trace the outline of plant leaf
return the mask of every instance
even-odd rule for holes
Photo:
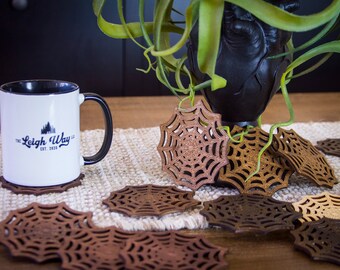
[[[307,48],[314,44],[330,32],[330,31],[336,24],[339,18],[339,17],[337,14],[332,20],[328,22],[324,28],[316,35],[305,43],[296,48],[285,53],[278,54],[267,58],[277,58],[285,56],[289,54],[295,53],[302,50]]]
[[[124,26],[120,24],[111,23],[104,19],[102,15],[102,10],[106,1],[104,0],[93,0],[92,5],[94,13],[97,17],[97,22],[98,26],[103,33],[112,38],[121,39],[128,39],[131,37],[126,32]],[[132,37],[135,38],[143,36],[142,28],[141,27],[140,22],[133,22],[125,24],[129,30]],[[163,31],[176,33],[183,34],[183,29],[171,23],[163,23],[162,27]],[[144,26],[146,31],[150,34],[153,32],[154,24],[153,22],[145,22]]]
[[[197,59],[199,68],[203,74],[204,73],[208,74],[212,80],[211,87],[212,91],[222,87],[226,86],[226,80],[223,78],[215,74],[215,66],[218,54],[219,46],[220,43],[221,27],[224,10],[224,0],[201,0],[199,8],[199,29],[198,54]]]
[[[308,15],[296,15],[285,11],[263,0],[225,0],[225,1],[236,5],[242,8],[251,13],[256,17],[268,24],[277,28],[288,31],[294,32],[298,32],[307,31],[318,27],[326,23],[339,14],[340,10],[340,0],[333,0],[325,9],[320,12],[314,14]]]
[[[94,13],[97,17],[101,14],[101,12],[106,0],[93,0],[92,2],[92,6]]]
[[[321,54],[330,53],[340,53],[340,40],[334,40],[336,41],[331,41],[323,44],[311,49],[296,59],[288,66],[286,72],[284,73],[287,73],[300,65],[313,58]]]
[[[186,10],[185,21],[186,22],[184,31],[179,41],[174,45],[164,50],[160,51],[154,51],[153,50],[152,55],[157,56],[162,56],[169,55],[173,54],[182,48],[186,43],[189,37],[191,29],[192,29],[193,16],[193,12],[195,5],[199,4],[198,0],[193,0],[187,8]]]
[[[333,54],[334,53],[328,53],[323,57],[316,63],[312,66],[305,70],[295,75],[291,76],[289,76],[289,79],[294,79],[300,77],[309,73],[315,70],[327,61]]]

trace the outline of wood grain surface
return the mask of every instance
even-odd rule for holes
[[[174,107],[178,105],[178,98],[172,96],[162,97],[117,97],[105,98],[112,112],[114,128],[138,128],[159,126],[162,123],[166,121],[171,117]],[[295,122],[307,122],[312,121],[316,122],[327,121],[340,121],[340,93],[311,93],[307,94],[303,94],[290,94],[291,100],[294,107],[295,115]],[[100,128],[104,128],[104,122],[98,105],[90,101],[85,103],[81,107],[81,130]],[[273,123],[285,121],[290,117],[282,96],[278,94],[272,100],[263,115],[263,123]]]

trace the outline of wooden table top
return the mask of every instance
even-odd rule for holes
[[[175,106],[178,106],[178,99],[173,96],[163,96],[161,97],[122,97],[106,98],[112,113],[114,126],[116,128],[138,128],[158,126],[169,119]],[[328,121],[340,121],[340,91],[333,93],[315,93],[291,94],[290,96],[295,112],[296,117],[295,122],[306,122],[313,121],[317,122]],[[104,126],[102,117],[100,117],[100,108],[93,102],[87,102],[81,106],[81,130],[87,129],[102,128]],[[262,123],[274,123],[287,120],[289,117],[288,111],[284,103],[282,95],[275,95],[263,115]]]
[[[289,232],[278,232],[265,235],[244,234],[239,235],[215,229],[193,231],[185,230],[187,234],[204,236],[214,244],[228,248],[229,252],[226,257],[230,270],[243,269],[261,270],[270,269],[282,270],[293,269],[340,269],[336,265],[325,262],[312,261],[307,255],[294,249],[293,240]],[[158,126],[169,119],[174,107],[179,103],[176,97],[130,97],[106,98],[112,113],[115,128],[138,128]],[[303,122],[340,121],[340,93],[313,93],[308,94],[290,94],[296,115],[296,122]],[[41,264],[36,264],[25,259],[11,257],[5,248],[0,247],[0,270],[41,269],[60,269],[60,262],[52,262]],[[103,123],[100,110],[94,102],[87,102],[81,106],[81,130],[103,128]],[[288,113],[281,95],[277,95],[273,99],[263,116],[263,123],[271,123],[288,120]]]

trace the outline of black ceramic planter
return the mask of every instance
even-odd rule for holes
[[[241,126],[252,125],[256,126],[258,117],[262,114],[272,97],[279,90],[280,79],[290,62],[289,56],[272,59],[268,57],[287,51],[286,45],[291,36],[291,33],[274,28],[264,23],[239,7],[226,3],[223,21],[220,44],[220,48],[216,65],[216,74],[217,74],[227,79],[227,87],[213,91],[207,89],[203,90],[203,94],[210,105],[213,111],[221,114],[224,125],[234,125],[236,124]],[[188,51],[189,67],[194,75],[195,79],[199,82],[209,79],[199,71],[197,63],[198,37],[198,24],[196,24],[191,33],[190,40],[188,44]],[[296,10],[299,3],[295,0],[271,0],[271,2],[290,12]]]

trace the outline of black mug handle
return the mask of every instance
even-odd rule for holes
[[[97,102],[101,107],[104,114],[105,122],[105,133],[103,143],[100,149],[97,153],[92,156],[87,157],[83,157],[84,161],[84,165],[91,165],[96,163],[100,161],[105,157],[109,150],[112,142],[113,133],[113,129],[112,118],[111,113],[109,107],[105,101],[102,97],[94,93],[83,93],[84,97],[84,102],[88,100],[91,100]]]

